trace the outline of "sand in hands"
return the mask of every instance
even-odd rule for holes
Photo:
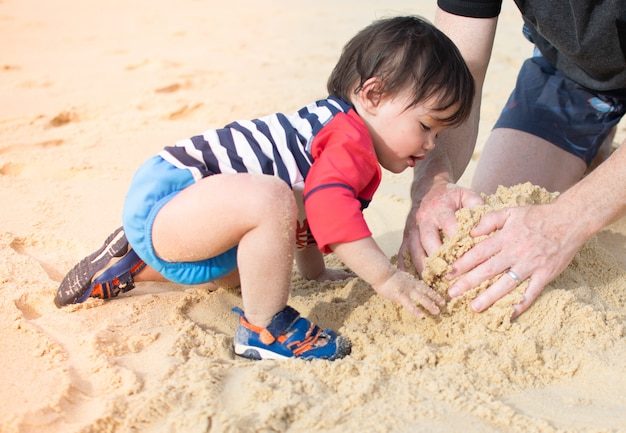
[[[424,272],[421,276],[424,281],[445,297],[449,288],[455,282],[444,277],[451,269],[451,264],[474,246],[485,239],[485,237],[472,237],[469,233],[486,213],[503,209],[507,207],[549,203],[557,197],[559,193],[551,193],[543,188],[527,183],[509,188],[500,186],[495,194],[491,195],[480,194],[486,203],[481,206],[461,209],[456,214],[458,226],[458,230],[452,238],[447,238],[442,234],[443,247],[427,259]],[[523,281],[511,292],[502,298],[492,307],[490,316],[495,317],[499,316],[502,323],[510,323],[511,307],[523,300],[523,295],[528,285],[528,281]],[[474,298],[502,276],[499,275],[483,283],[460,298],[449,299],[446,310],[448,315],[468,310],[468,301]],[[405,257],[405,265],[411,270],[410,259]]]

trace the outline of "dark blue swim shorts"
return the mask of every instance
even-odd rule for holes
[[[560,148],[581,158],[589,165],[598,152],[599,148],[626,111],[626,91],[599,93],[582,87],[553,68],[536,50],[536,56],[525,61],[518,76],[516,86],[502,111],[494,128],[508,128],[523,131],[547,140]]]

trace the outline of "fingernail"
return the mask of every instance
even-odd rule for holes
[[[480,301],[476,300],[475,300],[471,302],[471,306],[474,311],[477,312],[481,312],[482,310],[482,304]]]
[[[453,279],[456,269],[452,267],[449,272],[445,274],[445,278],[449,279]]]
[[[461,293],[460,289],[456,286],[451,286],[448,290],[448,294],[452,297],[456,297],[461,295]]]

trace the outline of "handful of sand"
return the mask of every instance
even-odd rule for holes
[[[529,183],[525,183],[510,187],[500,186],[495,194],[489,195],[481,194],[485,204],[471,208],[464,208],[457,211],[458,231],[451,238],[442,234],[442,247],[434,254],[428,257],[421,278],[440,294],[447,297],[447,289],[456,281],[445,278],[446,274],[451,271],[451,264],[478,243],[487,237],[470,237],[470,232],[478,223],[485,214],[510,207],[549,203],[557,197],[559,193],[551,193],[541,187]],[[450,299],[446,309],[443,314],[451,314],[462,308],[466,308],[469,301],[496,281],[501,275],[501,273],[466,293],[464,297]],[[492,308],[501,312],[498,316],[510,316],[510,307],[520,302],[528,285],[528,281],[523,281],[516,288],[497,302]]]

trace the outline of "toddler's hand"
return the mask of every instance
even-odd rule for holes
[[[423,317],[423,311],[417,306],[417,302],[432,314],[439,314],[441,306],[445,304],[445,299],[436,292],[425,283],[408,273],[397,269],[388,279],[377,287],[374,287],[378,294],[385,298],[400,304],[417,317]]]
[[[355,278],[357,276],[355,273],[339,269],[333,269],[326,268],[323,272],[314,279],[318,282],[343,280],[351,278]]]

